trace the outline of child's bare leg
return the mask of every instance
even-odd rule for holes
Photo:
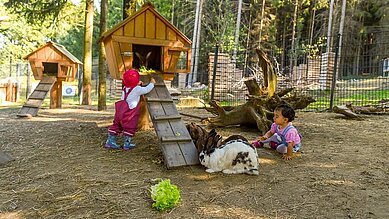
[[[283,144],[279,144],[281,145],[278,145],[276,149],[277,151],[278,152],[284,154],[288,153],[287,152],[287,146]]]

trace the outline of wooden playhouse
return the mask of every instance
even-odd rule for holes
[[[63,46],[53,42],[47,42],[46,44],[23,58],[29,61],[35,80],[40,80],[40,82],[31,94],[17,115],[22,116],[28,116],[26,115],[36,116],[40,107],[48,93],[50,90],[50,108],[61,108],[62,102],[62,81],[74,81],[78,71],[79,67],[82,63]]]
[[[147,55],[150,54],[148,58],[148,62],[146,67],[154,70],[162,74],[164,80],[173,80],[174,73],[190,73],[191,45],[191,40],[181,32],[158,12],[156,11],[151,3],[145,3],[141,9],[112,28],[103,34],[101,39],[104,43],[110,75],[115,79],[121,79],[122,75],[124,71],[133,68],[139,69],[143,65]]]
[[[175,73],[189,73],[191,54],[191,41],[164,17],[156,11],[151,3],[145,3],[141,9],[112,28],[103,34],[101,40],[104,43],[109,71],[112,78],[117,79],[121,79],[124,72],[129,69],[141,69],[145,67],[156,72],[153,76],[157,82],[154,89],[150,93],[146,95],[145,101],[141,101],[141,111],[140,122],[148,120],[149,114],[152,121],[164,155],[165,163],[168,168],[172,167],[197,164],[199,163],[197,151],[187,130],[177,110],[169,92],[164,83],[164,80],[173,80]],[[142,81],[148,82],[148,76],[141,76]]]

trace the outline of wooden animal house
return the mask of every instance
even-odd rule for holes
[[[145,3],[141,9],[112,28],[103,34],[101,40],[104,44],[107,57],[107,62],[111,76],[115,79],[121,79],[124,71],[133,68],[137,69],[144,68],[155,70],[158,73],[162,73],[164,80],[173,80],[175,73],[189,73],[191,54],[191,40],[181,32],[158,12],[156,11],[151,3]]]
[[[48,42],[44,45],[23,58],[29,61],[35,79],[41,81],[29,97],[20,111],[18,115],[23,116],[27,115],[36,116],[39,109],[49,91],[50,91],[50,108],[61,108],[62,102],[62,81],[74,81],[79,68],[82,63],[63,46],[53,42]]]

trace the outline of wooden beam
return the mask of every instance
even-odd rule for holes
[[[181,116],[177,115],[163,115],[159,116],[155,115],[154,117],[153,115],[153,120],[159,121],[162,120],[174,120],[181,119]]]
[[[174,101],[171,99],[166,99],[154,98],[148,97],[146,98],[147,102],[164,102],[171,103]]]
[[[192,139],[187,137],[167,137],[163,136],[161,137],[161,141],[162,143],[173,142],[188,142],[192,141]]]
[[[173,49],[177,49],[179,48],[182,50],[191,49],[187,47],[179,47],[176,45],[180,45],[175,41],[171,41],[167,40],[157,39],[150,40],[150,39],[134,37],[126,36],[121,36],[113,35],[112,38],[112,40],[117,42],[124,43],[128,43],[146,45],[165,46],[175,48]]]

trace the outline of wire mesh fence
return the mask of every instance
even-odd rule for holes
[[[277,92],[287,88],[294,88],[293,92],[312,97],[317,101],[308,106],[305,110],[326,110],[335,105],[342,105],[350,103],[357,106],[373,105],[389,100],[389,40],[374,40],[374,33],[361,44],[351,44],[346,35],[341,47],[339,35],[330,40],[334,44],[331,48],[324,45],[312,47],[302,47],[290,54],[285,54],[274,51],[266,51],[277,73]],[[207,102],[211,100],[219,101],[223,105],[233,106],[245,103],[248,92],[244,81],[250,77],[256,79],[258,83],[263,85],[263,73],[257,62],[249,63],[244,59],[234,59],[232,54],[220,52],[216,46],[213,51],[209,51],[198,58],[196,78],[190,81],[194,83],[188,83],[188,79],[192,75],[177,74],[171,85],[180,88],[181,96],[192,96],[200,98]],[[28,95],[31,91],[31,84],[37,83],[33,78],[27,62],[11,63],[0,65],[0,80],[5,83],[10,80],[15,81],[18,85],[18,95],[23,97]],[[111,79],[107,73],[107,96],[115,98],[121,81]],[[98,69],[96,61],[92,69],[92,95],[97,95],[98,83]],[[377,36],[388,34],[381,31]],[[245,54],[238,54],[238,57],[245,57]],[[76,80],[75,84],[80,83]]]
[[[380,48],[388,48],[389,44],[388,40],[375,41],[367,40],[365,45],[356,45],[344,44],[340,47],[340,34],[329,41],[335,44],[329,48],[325,45],[317,46],[312,49],[303,49],[297,50],[287,56],[283,54],[279,55],[274,51],[269,51],[268,54],[274,54],[271,58],[273,65],[276,69],[278,78],[277,91],[287,88],[294,88],[294,92],[302,95],[306,95],[314,98],[316,102],[309,105],[305,110],[326,110],[336,105],[352,104],[356,106],[362,106],[378,104],[389,100],[389,50]],[[208,54],[207,64],[206,68],[199,69],[198,77],[208,78],[207,82],[201,81],[205,84],[202,91],[190,88],[185,90],[185,95],[193,95],[205,99],[206,101],[213,100],[219,101],[222,105],[237,105],[245,102],[245,97],[248,92],[244,83],[247,77],[255,77],[259,84],[263,84],[262,69],[255,65],[247,65],[231,59],[232,55],[223,53],[214,52]],[[283,60],[279,64],[276,60]],[[349,52],[355,50],[359,52]]]

